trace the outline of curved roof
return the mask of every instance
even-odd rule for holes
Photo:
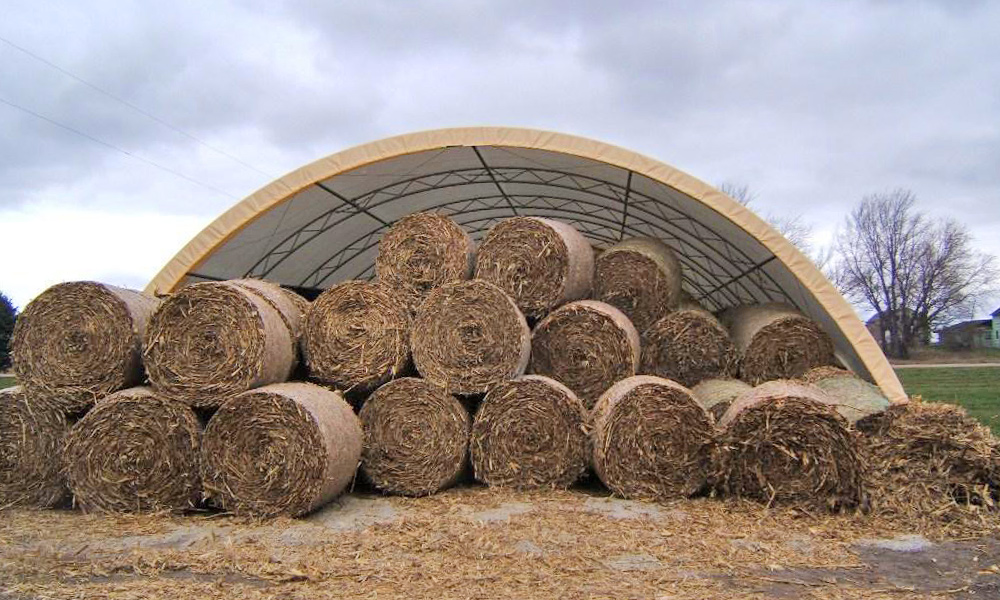
[[[877,383],[891,400],[900,401],[906,396],[892,368],[855,312],[810,260],[759,217],[716,189],[668,165],[628,150],[584,138],[537,130],[489,127],[433,130],[394,137],[359,146],[322,158],[275,181],[233,206],[189,242],[146,287],[148,292],[163,293],[193,282],[244,277],[263,278],[306,291],[323,289],[343,280],[373,277],[378,239],[395,220],[409,213],[429,210],[449,215],[480,240],[494,223],[515,215],[547,216],[571,223],[599,249],[628,237],[655,236],[675,248],[684,270],[683,287],[703,304],[715,310],[744,303],[783,301],[794,305],[821,324],[835,342],[839,358],[854,371]]]

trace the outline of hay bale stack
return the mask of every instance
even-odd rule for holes
[[[281,288],[287,297],[291,300],[298,312],[298,320],[301,325],[299,332],[300,337],[304,335],[308,314],[312,304],[308,299],[289,289],[285,288]]]
[[[420,374],[430,382],[456,394],[483,394],[499,383],[524,374],[531,350],[531,333],[524,317],[511,298],[496,285],[479,279],[463,282],[446,284],[432,291],[417,312],[411,332],[410,345],[415,365]]]
[[[353,479],[361,456],[362,432],[359,420],[341,394],[309,383],[292,382],[270,385],[242,393],[223,404],[209,422],[203,436],[201,460],[203,485],[206,499],[224,510],[256,517],[297,516],[305,514],[327,503],[341,493]]]
[[[546,376],[528,375],[518,379],[502,383],[486,395],[475,416],[470,443],[471,460],[476,479],[488,485],[521,489],[550,488],[568,488],[583,475],[589,463],[588,416],[584,406],[570,389]]]
[[[191,408],[182,403],[161,397],[150,388],[138,387],[120,391],[103,399],[74,425],[66,439],[64,461],[68,483],[76,504],[85,512],[115,513],[120,512],[181,511],[196,507],[201,499],[199,464],[201,425]]]
[[[16,321],[11,342],[14,371],[19,381],[33,397],[45,397],[59,404],[68,412],[79,412],[89,407],[97,399],[117,390],[141,383],[144,378],[141,350],[148,323],[160,300],[136,291],[94,282],[67,282],[50,287],[28,304]]]
[[[63,439],[70,428],[61,404],[46,398],[34,396],[25,391],[22,385],[0,390],[0,508],[19,506],[46,508],[59,504],[69,496],[61,470]]]
[[[530,372],[553,378],[571,389],[589,410],[600,395],[618,381],[636,374],[640,358],[639,334],[625,315],[611,305],[596,301],[584,300],[568,304],[552,312],[536,326],[532,336]]]
[[[889,401],[877,386],[863,380],[851,373],[834,375],[816,379],[813,384],[824,391],[834,400],[837,411],[852,425],[861,419],[881,412],[889,407]]]
[[[344,390],[370,390],[393,378],[408,365],[409,359],[410,312],[401,298],[381,284],[359,281],[347,281],[334,286],[325,291],[316,299],[309,314],[302,346],[311,377]]]
[[[466,280],[471,276],[475,250],[474,242],[458,224],[446,216],[430,213],[418,213],[403,217],[394,223],[379,242],[375,266],[378,279],[392,289],[398,291],[409,310],[415,311],[430,291],[444,284]]]
[[[378,488],[389,493],[413,496],[430,495],[457,482],[465,470],[471,421],[468,411],[457,399],[438,386],[418,378],[402,378],[390,382],[377,389],[365,402],[360,412],[364,433],[362,469],[369,480]]]
[[[813,384],[823,379],[840,376],[857,377],[855,374],[848,370],[832,365],[824,365],[810,369],[797,379],[806,383]]]
[[[788,305],[772,303],[768,304],[741,306],[725,311],[722,316],[722,322],[729,327],[731,336],[739,354],[740,378],[753,385],[770,380],[797,378],[814,367],[834,364],[833,344],[830,338],[816,323]]]
[[[736,350],[728,332],[712,314],[699,308],[685,308],[671,312],[651,325],[643,334],[640,372],[673,380],[690,387],[705,379],[730,377],[736,373]]]
[[[714,438],[712,420],[687,389],[673,381],[651,376],[635,376],[619,382],[602,395],[593,412],[593,466],[600,480],[615,494],[626,498],[653,499],[657,500],[686,497],[696,493],[707,485]]]
[[[655,238],[635,238],[620,242],[604,251],[595,263],[594,298],[612,305],[629,317],[641,333],[679,304],[681,298],[681,268],[677,257],[669,246]]]
[[[735,399],[752,389],[750,385],[740,380],[734,379],[707,379],[700,382],[691,389],[696,399],[703,408],[711,414],[716,422],[720,420]]]
[[[864,463],[860,455],[856,435],[831,405],[834,401],[818,388],[793,381],[778,380],[765,383],[736,398],[719,423],[725,430],[721,438],[717,479],[726,493],[769,503],[794,504],[833,510],[847,509],[858,505],[864,497],[863,470]]]
[[[555,220],[533,217],[515,217],[501,222],[492,228],[480,245],[476,261],[475,277],[495,284],[508,293],[527,318],[540,318],[558,305],[589,296],[592,286],[594,262],[593,251],[586,239],[570,225]]]

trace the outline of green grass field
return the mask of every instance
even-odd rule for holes
[[[0,377],[0,389],[6,388],[15,385],[15,381],[13,377]]]
[[[916,368],[898,369],[896,373],[908,394],[922,396],[924,400],[957,404],[965,407],[970,414],[991,427],[995,434],[1000,434],[1000,367],[970,367],[966,368]]]

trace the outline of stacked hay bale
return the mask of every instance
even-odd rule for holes
[[[712,415],[716,422],[720,420],[734,400],[753,388],[748,384],[738,379],[704,379],[692,388],[694,396],[701,406]]]
[[[835,367],[827,366],[811,369],[801,379],[825,391],[835,401],[838,412],[852,425],[861,419],[880,413],[889,407],[889,401],[877,386],[861,379],[849,371]]]
[[[681,271],[680,264],[672,249],[661,241],[653,238],[636,238],[623,241],[605,250],[595,262],[594,289],[593,298],[614,306],[626,315],[641,333],[678,305],[681,299]]]
[[[64,439],[70,427],[62,404],[45,397],[33,396],[20,385],[0,390],[0,508],[19,506],[45,508],[58,505],[69,496],[62,470],[61,456]]]
[[[736,350],[727,330],[711,313],[699,308],[687,306],[669,313],[656,321],[644,331],[642,338],[642,358],[640,372],[673,380],[690,387],[705,379],[727,378],[737,373]]]

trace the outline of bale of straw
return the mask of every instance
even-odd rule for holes
[[[297,364],[298,311],[280,288],[263,293],[272,284],[239,282],[209,282],[190,285],[166,299],[152,317],[143,350],[150,382],[159,394],[199,407],[215,407],[234,395],[253,388],[287,380]]]
[[[469,413],[459,400],[444,389],[425,380],[416,378],[400,378],[381,386],[366,400],[360,412],[364,433],[362,469],[367,478],[379,489],[389,493],[413,496],[431,495],[457,482],[465,470],[471,421]]]
[[[734,400],[753,388],[749,384],[737,379],[705,379],[693,387],[692,391],[696,399],[703,408],[711,414],[716,422],[720,420]]]
[[[594,263],[593,250],[585,238],[570,225],[555,220],[533,217],[515,217],[501,222],[492,228],[480,245],[476,261],[475,276],[495,284],[509,294],[528,318],[539,318],[561,304],[589,296],[592,285]]]
[[[714,443],[714,431],[711,418],[699,404],[688,389],[672,381],[657,377],[641,375],[620,381],[604,393],[594,408],[592,439],[594,469],[601,481],[615,494],[627,498],[662,500],[690,496],[705,488],[708,482],[709,469]]]
[[[74,425],[66,439],[64,462],[68,483],[76,504],[85,512],[117,513],[127,512],[182,511],[196,507],[201,499],[199,464],[200,454],[201,424],[191,408],[183,403],[163,398],[147,387],[137,387],[117,392],[101,400]]]
[[[595,263],[594,293],[593,298],[613,305],[629,317],[639,331],[643,331],[678,305],[681,299],[681,268],[677,257],[669,246],[655,238],[635,238],[620,242],[604,251]]]
[[[312,303],[308,299],[289,289],[285,288],[281,288],[287,297],[291,300],[298,312],[298,320],[301,325],[299,333],[300,337],[305,334],[305,328],[309,311]]]
[[[319,381],[342,389],[367,391],[393,378],[408,365],[411,316],[407,307],[400,297],[381,284],[362,281],[347,281],[327,289],[315,301],[309,314],[302,346],[311,377]]]
[[[793,381],[777,380],[765,383],[745,393],[734,401],[719,422],[725,430],[721,438],[716,479],[725,493],[769,503],[792,504],[833,510],[850,509],[864,500],[864,465],[855,433],[831,405],[834,401],[818,388]]]
[[[97,399],[117,390],[139,384],[144,378],[141,349],[150,317],[160,303],[157,299],[136,291],[94,282],[67,282],[50,287],[29,303],[16,321],[11,342],[14,371],[20,383],[35,397],[46,397],[59,404],[69,413],[84,411]]]
[[[415,213],[397,220],[380,240],[375,265],[378,279],[392,289],[398,291],[409,310],[415,311],[430,291],[444,284],[466,280],[471,276],[475,252],[475,244],[465,231],[451,219],[443,215],[431,213]]]
[[[600,395],[618,381],[636,374],[639,365],[640,353],[639,335],[627,317],[613,306],[598,301],[584,300],[567,304],[552,312],[536,326],[532,336],[530,372],[553,378],[571,389],[589,410]]]
[[[855,374],[848,370],[832,365],[824,365],[810,369],[797,379],[806,383],[814,384],[818,381],[830,377],[844,376],[851,377],[857,377]]]
[[[502,383],[488,393],[476,412],[470,443],[470,455],[476,479],[488,485],[521,489],[550,488],[568,488],[585,473],[589,462],[588,417],[585,407],[569,388],[550,378],[536,375],[527,375],[518,379]]]
[[[225,510],[256,517],[297,516],[305,514],[327,503],[341,493],[353,480],[362,452],[362,430],[357,417],[340,393],[310,383],[291,382],[270,385],[242,393],[223,404],[208,423],[203,436],[201,460],[204,493],[207,500]]]
[[[853,374],[849,373],[829,376],[815,380],[813,385],[821,389],[834,399],[837,411],[850,423],[854,424],[861,419],[885,410],[890,404],[888,400],[877,386],[861,379]]]
[[[722,322],[728,326],[739,356],[740,378],[754,385],[764,381],[797,378],[814,367],[833,364],[835,360],[833,343],[830,338],[816,323],[788,305],[773,303],[767,304],[742,306],[727,310],[722,315]]]
[[[306,312],[302,304],[303,298],[292,292],[272,283],[255,279],[236,279],[228,282],[239,286],[253,293],[267,302],[274,310],[278,312],[279,316],[288,329],[293,339],[293,348],[297,361],[299,357],[298,352],[298,342],[304,333]]]
[[[16,506],[47,508],[60,504],[68,495],[61,467],[63,441],[69,429],[69,423],[61,405],[47,398],[31,395],[21,385],[0,390],[0,509]]]
[[[714,378],[725,378],[736,374],[736,350],[728,332],[711,313],[700,309],[685,308],[671,312],[655,322],[643,333],[640,372],[673,380],[690,387],[705,379]]]
[[[443,285],[431,292],[416,314],[410,336],[410,345],[415,365],[420,374],[429,381],[455,394],[483,394],[499,383],[523,375],[531,350],[531,333],[523,315],[509,296],[494,284],[479,279]]]

